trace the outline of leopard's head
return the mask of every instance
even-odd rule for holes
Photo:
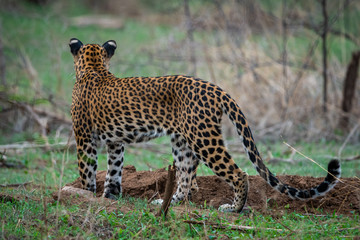
[[[81,41],[75,38],[71,38],[69,43],[70,49],[74,59],[75,70],[78,72],[83,70],[87,67],[96,68],[100,68],[105,67],[107,70],[109,67],[109,62],[110,58],[114,55],[115,50],[117,46],[115,40],[110,40],[106,42],[101,46],[97,44],[88,44],[84,45]]]

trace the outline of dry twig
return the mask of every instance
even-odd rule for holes
[[[173,195],[173,191],[175,184],[176,169],[175,166],[173,166],[169,165],[168,172],[168,176],[165,189],[165,194],[162,205],[160,210],[157,214],[157,216],[161,216],[163,213],[165,218],[166,217],[168,209],[170,205],[172,196]]]
[[[301,152],[296,149],[287,143],[285,141],[284,144],[288,146],[291,149],[295,151],[301,155],[302,156],[311,161],[317,165],[322,169],[340,182],[344,183],[343,182],[342,180],[338,178],[334,175],[329,172],[328,171],[328,170],[321,166],[321,165],[311,158],[305,155]]]

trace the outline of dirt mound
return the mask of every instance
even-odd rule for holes
[[[342,178],[332,191],[325,196],[317,199],[304,201],[297,200],[293,200],[271,188],[260,176],[249,176],[250,190],[248,195],[247,206],[260,212],[268,214],[280,214],[284,211],[295,211],[301,213],[324,214],[328,213],[347,214],[360,213],[360,183],[358,179],[354,178]],[[167,172],[164,168],[154,171],[136,171],[135,167],[131,166],[124,167],[122,184],[123,188],[123,194],[134,197],[147,198],[146,199],[163,197],[167,176]],[[229,185],[216,176],[199,176],[197,180],[199,187],[199,191],[193,197],[191,201],[199,205],[203,205],[205,201],[208,206],[218,207],[222,204],[227,203],[231,203],[233,198],[233,193]],[[282,181],[291,185],[297,188],[310,188],[320,183],[323,179],[319,178],[289,175],[279,176]],[[99,171],[97,174],[97,191],[96,196],[101,198],[104,188],[104,184],[106,171]],[[80,178],[72,183],[65,185],[77,188],[81,188]]]

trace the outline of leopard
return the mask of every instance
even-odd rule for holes
[[[202,163],[209,168],[219,177],[231,186],[234,195],[232,203],[222,204],[218,210],[225,212],[241,212],[246,202],[249,189],[248,173],[239,168],[228,151],[222,132],[222,116],[226,115],[234,126],[248,158],[258,173],[271,187],[293,199],[305,200],[323,196],[335,186],[341,175],[341,168],[339,160],[331,160],[328,164],[327,174],[324,180],[318,185],[308,189],[299,189],[291,186],[281,181],[268,169],[259,153],[247,120],[236,101],[225,91],[217,85],[201,79],[184,75],[171,75],[155,77],[132,77],[118,78],[109,71],[110,61],[118,45],[115,40],[106,41],[103,45],[95,44],[83,44],[78,38],[71,38],[69,43],[70,51],[73,57],[76,78],[72,93],[71,115],[76,144],[76,152],[80,177],[83,188],[92,192],[96,192],[96,175],[98,164],[98,148],[102,146],[106,147],[107,155],[107,170],[105,180],[103,197],[111,199],[119,199],[122,195],[122,183],[125,146],[130,144],[148,141],[162,136],[169,135],[172,149],[173,163],[176,169],[177,187],[171,199],[172,204],[180,203],[190,198],[199,188],[196,180],[198,164]]]

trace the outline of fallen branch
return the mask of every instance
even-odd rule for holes
[[[358,156],[346,157],[348,158],[342,158],[341,161],[351,161],[360,160],[360,155],[356,155]]]
[[[57,114],[57,113],[44,110],[33,107],[33,111],[37,114],[42,117],[45,117],[50,119],[52,120],[48,120],[48,122],[53,121],[59,122],[63,124],[71,126],[72,124],[72,123],[71,119],[65,116],[66,115],[62,116],[61,114]],[[54,103],[50,102],[54,105],[56,104]]]
[[[40,128],[40,132],[46,142],[47,140],[47,135],[52,129],[49,128],[55,128],[55,126],[62,126],[71,129],[72,124],[71,120],[64,114],[59,114],[52,111],[44,110],[25,102],[21,102],[10,100],[12,98],[6,94],[0,94],[0,102],[7,106],[8,104],[11,105],[7,107],[1,112],[6,113],[4,112],[18,111],[22,112],[25,117],[33,122]],[[52,104],[52,109],[59,108],[55,105],[58,103],[54,102],[49,96],[48,102]]]
[[[335,158],[330,156],[327,158],[329,158],[341,161],[353,161],[360,160],[360,155],[355,155],[357,156],[352,156],[345,158]]]
[[[280,232],[287,231],[284,229],[264,228],[237,225],[231,224],[227,224],[225,225],[211,222],[205,221],[187,220],[182,221],[189,224],[192,224],[207,225],[214,228],[221,229],[226,229],[244,231],[253,231],[258,230],[275,231]]]
[[[63,194],[67,194],[76,196],[80,196],[85,198],[89,200],[94,199],[95,199],[94,194],[93,192],[86,190],[77,188],[70,186],[65,186],[59,191]],[[57,198],[56,200],[58,200]]]
[[[24,110],[30,114],[30,115],[39,126],[40,126],[41,130],[41,134],[42,136],[45,140],[48,145],[47,137],[48,129],[47,123],[47,119],[45,118],[41,118],[34,110],[30,105],[22,103],[17,103],[17,105],[20,109]]]
[[[19,144],[18,143],[12,144],[0,145],[0,150],[1,152],[9,150],[26,149],[39,149],[37,148],[49,150],[62,149],[73,146],[76,146],[75,140],[70,142],[62,142],[55,144],[36,144],[28,142],[26,142]]]
[[[160,210],[157,214],[156,216],[161,216],[163,213],[164,217],[166,217],[171,201],[175,184],[175,180],[176,170],[175,166],[173,166],[169,165],[168,170],[168,176],[165,189],[165,194],[162,205]]]
[[[52,196],[53,200],[57,201],[62,204],[67,205],[75,205],[73,204],[79,205],[83,207],[87,207],[92,209],[93,204],[101,208],[96,211],[100,211],[104,208],[109,212],[121,211],[125,213],[130,211],[130,208],[125,206],[119,207],[118,205],[118,201],[110,199],[103,197],[96,197],[95,193],[90,191],[71,186],[64,186],[64,187],[54,192],[53,192]]]
[[[274,158],[271,158],[266,161],[269,163],[276,163],[283,162],[293,164],[295,164],[294,160],[292,159]]]
[[[8,188],[12,188],[17,187],[24,186],[28,185],[32,183],[32,181],[27,182],[14,184],[1,184],[0,187]]]
[[[124,23],[122,19],[121,18],[113,17],[98,15],[90,15],[86,16],[82,16],[70,18],[70,21],[71,25],[79,27],[96,26],[103,28],[116,29],[121,29],[124,27]]]
[[[18,169],[27,167],[22,163],[22,162],[14,160],[12,161],[7,161],[7,158],[3,152],[6,152],[4,151],[2,152],[0,152],[0,169],[1,167],[12,168],[16,168]]]

